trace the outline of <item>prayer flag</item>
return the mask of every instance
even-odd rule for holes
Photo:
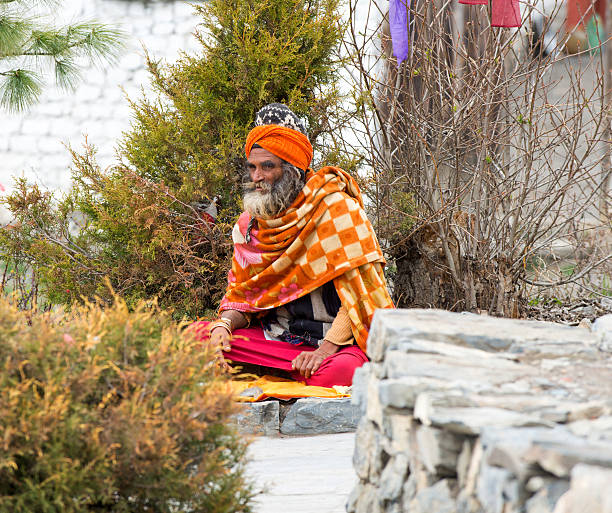
[[[408,38],[408,11],[410,4],[410,0],[390,0],[389,7],[389,16],[390,30],[392,41],[393,53],[397,60],[398,67],[408,54],[409,43]]]
[[[491,26],[498,27],[521,27],[521,18],[519,4],[519,0],[491,0]]]

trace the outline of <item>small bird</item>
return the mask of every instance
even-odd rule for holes
[[[212,226],[216,223],[216,219],[218,214],[217,203],[219,198],[216,195],[211,202],[194,202],[190,205],[197,211],[200,218],[210,226]]]

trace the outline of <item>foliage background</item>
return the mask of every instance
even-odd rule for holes
[[[248,512],[253,490],[243,477],[245,444],[226,423],[236,407],[224,372],[213,362],[213,353],[153,302],[137,304],[131,313],[125,302],[115,296],[113,306],[88,303],[74,309],[70,315],[40,314],[22,310],[0,298],[0,357],[3,367],[0,377],[0,511],[14,513],[40,511],[82,512],[89,511],[141,511]]]
[[[177,316],[198,317],[215,308],[224,290],[230,253],[230,229],[240,210],[241,183],[243,179],[243,144],[257,110],[267,103],[282,102],[306,117],[319,164],[339,162],[332,137],[325,137],[336,130],[335,108],[340,98],[334,84],[341,63],[335,55],[342,33],[336,0],[275,0],[259,1],[236,0],[214,1],[196,7],[203,23],[196,35],[203,50],[197,57],[184,55],[173,65],[148,59],[149,70],[156,95],[131,101],[134,119],[131,130],[123,135],[119,143],[120,161],[112,169],[102,170],[96,164],[94,146],[81,153],[73,152],[73,188],[65,197],[56,199],[34,186],[21,182],[7,201],[15,222],[0,231],[1,258],[14,269],[17,262],[27,262],[39,288],[21,284],[28,303],[43,296],[49,304],[69,304],[83,297],[109,297],[103,278],[109,276],[113,289],[133,306],[139,299],[158,296],[162,307],[171,306]],[[202,212],[215,201],[218,211],[215,225]]]

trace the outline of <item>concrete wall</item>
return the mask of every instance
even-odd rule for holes
[[[10,115],[5,112],[0,113],[2,132],[0,139],[0,184],[9,191],[13,182],[12,176],[24,176],[50,189],[67,189],[70,181],[70,158],[64,144],[79,149],[86,138],[98,148],[99,163],[104,167],[114,163],[114,149],[121,132],[129,129],[131,113],[126,96],[135,99],[140,96],[141,87],[148,88],[148,74],[144,68],[144,46],[153,57],[166,59],[169,63],[175,61],[180,51],[195,52],[200,47],[192,33],[199,21],[190,2],[183,1],[101,0],[71,0],[65,2],[60,16],[54,21],[58,24],[70,20],[95,20],[121,28],[129,35],[128,46],[117,65],[101,69],[89,68],[83,73],[84,79],[74,93],[61,91],[53,86],[47,87],[38,104],[25,114]],[[7,215],[0,212],[0,221]]]

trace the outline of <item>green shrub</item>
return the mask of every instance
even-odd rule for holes
[[[245,444],[226,423],[235,408],[225,374],[213,362],[213,355],[153,302],[138,304],[131,313],[124,302],[116,297],[113,305],[104,307],[89,303],[74,309],[69,315],[40,314],[22,311],[0,298],[0,415],[0,511],[13,513],[109,511],[118,512],[249,512],[252,489],[243,476]]]
[[[196,7],[202,18],[201,53],[195,56],[183,55],[176,64],[167,65],[151,60],[148,65],[156,95],[133,102],[133,125],[119,143],[121,163],[107,171],[98,168],[92,148],[81,154],[74,152],[73,187],[70,193],[57,201],[30,185],[21,182],[6,202],[16,221],[0,233],[0,258],[29,262],[48,302],[68,304],[83,297],[108,296],[103,278],[108,276],[114,289],[132,305],[142,298],[157,296],[162,307],[171,306],[178,315],[198,316],[215,307],[225,289],[231,249],[229,233],[240,210],[241,182],[244,171],[244,142],[257,110],[269,102],[283,102],[308,119],[319,162],[336,162],[338,153],[330,137],[326,147],[321,142],[337,128],[331,124],[339,98],[334,86],[340,64],[334,55],[341,39],[337,0],[213,0]],[[213,227],[201,219],[200,205],[211,203],[217,197],[218,221]]]

